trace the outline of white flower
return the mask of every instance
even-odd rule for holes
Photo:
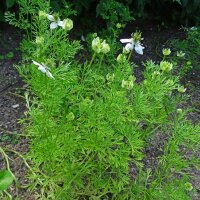
[[[139,41],[137,41],[137,42],[132,39],[134,38],[131,38],[127,39],[120,39],[120,42],[123,43],[127,43],[125,47],[125,49],[128,53],[129,52],[134,49],[135,49],[135,51],[139,54],[143,55],[143,51],[144,47],[141,45]]]
[[[51,74],[49,70],[50,70],[49,67],[48,68],[45,64],[41,63],[43,64],[40,64],[37,62],[33,60],[32,60],[35,65],[38,66],[38,70],[39,70],[43,73],[47,75],[49,78],[54,79],[55,79],[52,74]]]
[[[51,21],[50,28],[51,30],[57,28],[59,26],[63,26],[63,20],[62,22],[58,16],[55,16],[47,14],[47,18]]]

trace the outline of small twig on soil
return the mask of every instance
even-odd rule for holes
[[[15,96],[19,98],[25,99],[25,97],[21,95],[15,93],[9,92],[7,93],[14,96]]]
[[[16,183],[17,181],[17,179],[16,178],[10,169],[9,159],[10,159],[3,149],[3,148],[0,147],[0,151],[2,154],[4,156],[7,168],[7,169],[13,177],[15,181]]]
[[[0,131],[1,131],[7,134],[20,136],[27,137],[27,135],[19,133],[17,133],[17,135],[15,131],[11,132],[13,131],[9,131],[5,129],[0,127]]]
[[[27,162],[25,158],[24,159],[23,155],[16,151],[11,149],[6,149],[6,151],[9,151],[19,156],[23,161],[26,166],[31,172],[32,174],[36,175],[36,174]],[[42,183],[42,182],[38,177],[38,181],[40,182],[41,185]],[[41,174],[46,175],[44,174],[40,171]]]

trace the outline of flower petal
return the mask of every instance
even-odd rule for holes
[[[50,69],[47,65],[46,66],[43,62],[42,65],[45,69],[50,70]]]
[[[82,35],[81,38],[82,41],[86,41],[85,37]]]
[[[138,54],[143,55],[143,51],[144,47],[138,43],[136,43],[135,46],[135,50]]]
[[[51,30],[57,28],[58,26],[57,22],[53,22],[50,24],[50,28]]]
[[[43,66],[37,62],[33,60],[32,60],[35,65],[39,67],[39,66]]]
[[[129,52],[132,50],[133,50],[134,46],[132,43],[128,43],[127,45],[126,43],[125,50]]]
[[[55,19],[53,15],[51,15],[47,14],[47,18],[51,21],[55,21]]]
[[[57,25],[63,27],[64,24],[63,21],[59,21],[58,20]]]
[[[55,79],[52,74],[48,71],[46,71],[46,74],[49,78],[54,79]]]
[[[44,73],[48,72],[46,71],[45,67],[43,67],[42,65],[38,67],[38,71],[39,70],[43,73]]]
[[[123,43],[133,43],[133,39],[131,38],[127,39],[120,39],[120,42]]]

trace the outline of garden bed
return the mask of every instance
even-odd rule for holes
[[[24,117],[24,112],[26,112],[25,100],[23,98],[23,92],[26,88],[26,86],[22,81],[13,65],[21,61],[20,51],[17,49],[22,38],[22,35],[19,30],[4,24],[0,24],[1,30],[0,34],[1,39],[0,44],[0,55],[5,56],[0,61],[0,138],[1,146],[7,148],[12,149],[22,154],[27,154],[29,144],[28,140],[23,137],[19,137],[19,133],[23,133],[23,128],[19,125],[18,121]],[[158,62],[161,60],[160,55],[161,57],[162,48],[168,46],[162,45],[170,39],[177,38],[184,38],[184,33],[177,27],[161,27],[153,22],[147,22],[141,21],[128,24],[120,38],[125,38],[129,37],[131,33],[137,29],[141,30],[144,38],[143,43],[145,47],[143,56],[134,53],[131,59],[139,66],[135,70],[135,75],[138,82],[143,79],[143,67],[141,63],[149,59]],[[188,119],[192,120],[194,124],[199,122],[200,116],[199,106],[200,94],[199,95],[200,87],[200,71],[194,71],[191,75],[187,76],[187,79],[181,80],[187,88],[187,93],[191,95],[191,99],[181,107],[188,108],[196,108],[188,114]],[[144,162],[146,168],[154,168],[157,163],[157,157],[163,154],[163,143],[166,139],[163,135],[158,133],[149,144],[151,145],[144,150],[147,158]],[[19,181],[22,187],[28,183],[26,177],[27,169],[22,159],[8,151],[8,154],[11,158],[11,169]],[[13,196],[23,200],[29,200],[34,199],[34,191],[31,195],[28,190],[11,186],[10,191]],[[195,187],[199,195],[195,198],[200,199],[200,172],[194,169],[192,169],[190,173],[195,177],[191,179],[194,189]],[[133,164],[130,168],[130,175],[134,178],[137,172]],[[4,169],[5,165],[3,161],[3,157],[0,157],[0,169]],[[15,55],[6,57],[6,55],[11,52]],[[189,153],[184,156],[189,156]]]

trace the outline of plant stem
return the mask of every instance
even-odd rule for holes
[[[128,57],[127,61],[129,62],[131,55],[133,51],[134,50],[131,50]]]
[[[104,55],[105,54],[103,54],[100,59],[99,66],[99,72],[102,64],[102,63]]]
[[[87,68],[87,64],[84,64],[84,68],[82,74],[81,80],[83,81],[84,77],[84,74],[86,77],[87,73],[91,67],[92,64],[95,58],[96,54],[97,53],[94,53],[90,62]]]
[[[88,70],[89,70],[93,62],[95,57],[96,57],[96,53],[94,53],[90,62],[88,66]]]
[[[5,159],[6,163],[7,169],[13,177],[16,183],[16,180],[17,182],[16,178],[10,169],[9,159],[8,161],[9,157],[8,156],[2,148],[0,146],[0,151],[3,155]]]

